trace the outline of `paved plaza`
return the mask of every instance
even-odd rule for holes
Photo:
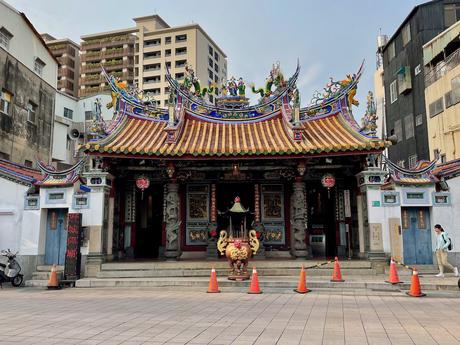
[[[57,291],[24,288],[18,289],[6,288],[0,291],[1,301],[0,324],[0,344],[212,344],[374,344],[378,345],[389,344],[460,344],[460,293],[434,293],[424,298],[411,298],[398,293],[388,293],[348,291],[315,291],[305,295],[270,293],[251,295],[240,293],[207,294],[200,291],[168,291],[157,289],[68,289]]]

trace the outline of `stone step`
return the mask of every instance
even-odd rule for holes
[[[177,277],[209,277],[210,273],[210,268],[205,269],[171,269],[127,270],[104,270],[99,272],[97,276],[99,278],[132,278]],[[257,269],[260,275],[267,276],[298,276],[300,271],[300,267],[290,268],[260,268],[260,265]],[[342,274],[347,276],[352,275],[375,275],[376,273],[374,269],[366,268],[341,268]],[[316,268],[314,269],[307,269],[307,275],[312,276],[332,276],[333,268],[320,269]],[[226,276],[228,273],[228,267],[223,268],[217,268],[216,271],[218,276]]]
[[[36,271],[39,272],[51,272],[52,266],[53,265],[39,265],[36,267]],[[64,271],[64,266],[62,265],[57,265],[56,268],[57,271]]]
[[[439,273],[437,266],[433,265],[415,265],[419,274],[423,275],[424,274],[428,274],[430,275]],[[412,270],[399,265],[395,266],[397,267],[398,275],[412,275]],[[390,267],[386,265],[385,270],[385,274],[389,274]]]
[[[76,282],[76,287],[81,288],[161,288],[168,290],[177,290],[191,288],[201,288],[203,292],[207,289],[209,281],[206,279],[196,277],[194,278],[124,278],[108,279],[86,278],[81,279]],[[365,279],[354,280],[350,279],[340,283],[332,282],[326,279],[307,279],[307,288],[313,289],[367,290],[392,292],[410,289],[410,283],[408,279],[401,284],[395,285],[384,283],[384,276],[372,276]],[[290,276],[284,277],[261,277],[259,278],[260,284],[262,290],[267,289],[273,291],[292,291],[297,285],[297,279]],[[442,290],[459,291],[457,283],[458,278],[453,277],[442,280],[435,280],[429,279],[425,282],[421,277],[422,290]],[[240,292],[244,293],[247,292],[250,282],[249,280],[241,282],[230,281],[225,278],[218,278],[219,288],[224,291]],[[28,284],[39,284],[35,282],[32,283]]]
[[[52,272],[47,272],[37,271],[32,273],[32,280],[44,280],[48,281],[50,277],[51,273]],[[57,272],[58,279],[62,279],[63,275],[63,272]]]
[[[110,270],[147,270],[170,269],[209,269],[214,266],[217,269],[224,269],[228,268],[228,264],[226,260],[214,260],[206,261],[202,260],[200,261],[162,261],[140,262],[111,262],[103,263],[101,267],[101,271]],[[255,266],[259,269],[266,268],[277,268],[281,269],[290,268],[299,268],[303,265],[307,267],[326,262],[326,260],[250,260],[249,265],[250,267]],[[349,268],[360,269],[371,269],[371,262],[363,260],[344,260],[340,262],[341,268],[345,269]],[[319,269],[328,269],[333,268],[333,262],[319,267]]]

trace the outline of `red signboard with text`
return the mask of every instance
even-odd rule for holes
[[[82,221],[80,213],[68,213],[67,240],[67,245],[65,259],[65,270],[64,268],[65,279],[70,280],[74,280],[79,279],[80,275],[80,251],[81,227]]]

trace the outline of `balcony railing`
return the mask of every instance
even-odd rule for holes
[[[93,95],[98,93],[102,93],[110,91],[110,87],[109,86],[105,86],[101,87],[99,86],[95,86],[97,87],[85,87],[84,89],[80,89],[79,92],[79,96],[81,97]]]
[[[425,76],[425,87],[427,87],[435,82],[445,75],[448,72],[453,69],[460,64],[460,48],[453,53],[447,57],[447,59],[439,63],[431,69],[427,69]]]
[[[111,47],[119,45],[128,44],[134,44],[134,40],[135,40],[134,36],[130,35],[122,35],[120,36],[113,36],[100,39],[95,39],[82,42],[81,46],[82,50],[102,48],[103,47]]]
[[[82,65],[81,69],[81,73],[85,73],[100,72],[101,70],[101,65],[98,63],[94,64],[90,64]]]

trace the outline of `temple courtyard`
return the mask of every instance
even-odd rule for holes
[[[13,288],[6,286],[0,291],[1,301],[0,324],[0,344],[215,344],[399,344],[460,344],[460,293],[456,291],[428,291],[428,296],[421,298],[409,297],[400,292],[362,290],[318,289],[307,294],[269,292],[257,295],[224,291],[219,294],[206,294],[201,288],[181,289],[128,289],[124,288],[108,289],[67,289],[51,291],[40,288]]]

